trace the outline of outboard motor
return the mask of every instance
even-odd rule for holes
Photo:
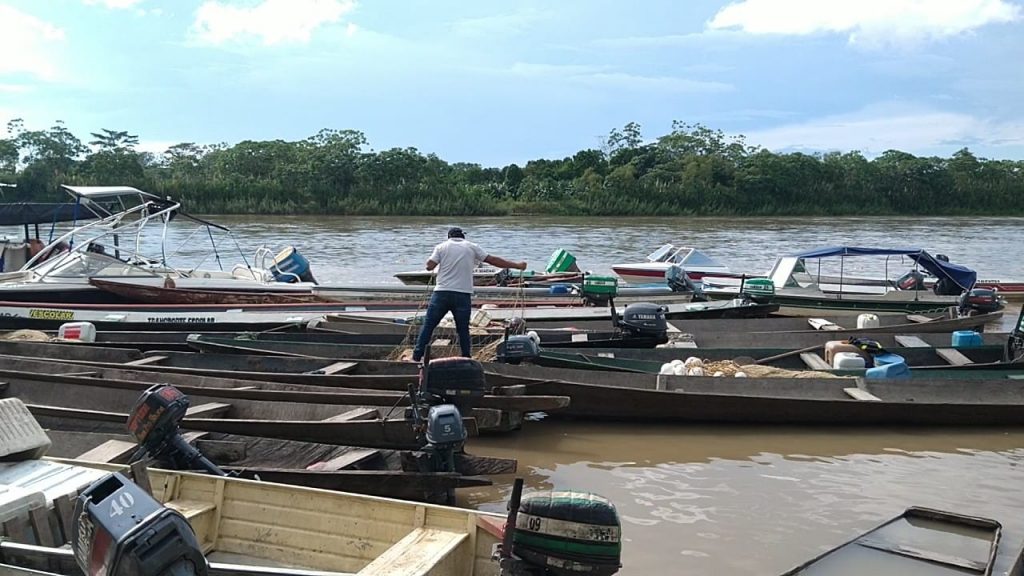
[[[129,415],[127,430],[138,443],[139,448],[131,458],[133,462],[148,454],[155,459],[168,461],[174,468],[188,470],[201,469],[218,476],[228,476],[225,472],[206,458],[194,447],[187,443],[181,435],[179,425],[185,416],[190,404],[188,398],[175,387],[164,384],[156,384],[147,389],[139,398]]]
[[[938,280],[933,286],[933,291],[936,295],[945,296],[956,296],[964,293],[964,289],[958,284],[949,278],[943,277]]]
[[[1016,325],[1009,335],[1004,350],[1004,362],[1021,362],[1024,358],[1024,308],[1023,306]]]
[[[540,356],[540,349],[538,340],[529,335],[517,335],[510,336],[500,343],[497,352],[497,359],[499,362],[516,365],[521,364],[524,360],[528,361],[536,359]]]
[[[924,275],[919,271],[914,268],[896,280],[896,288],[903,291],[926,290]]]
[[[188,522],[179,512],[163,506],[145,491],[121,474],[115,472],[93,483],[78,497],[74,513],[76,532],[71,539],[75,560],[86,576],[205,576],[209,573],[207,563],[194,532]]]
[[[492,557],[499,561],[500,576],[611,576],[621,569],[621,523],[614,505],[606,499],[596,494],[571,490],[533,493],[522,495],[522,479],[516,479],[510,501],[505,534],[501,543],[494,546]]]
[[[970,316],[998,311],[1004,306],[993,289],[981,288],[973,288],[962,295],[959,302],[959,313],[963,316]]]
[[[462,451],[467,435],[460,408],[470,410],[476,399],[483,396],[485,391],[485,382],[482,365],[477,361],[467,358],[457,357],[429,360],[429,349],[421,371],[419,386],[410,385],[409,392],[412,403],[411,413],[421,444],[420,454],[417,459],[420,469],[425,472],[455,472],[455,454]],[[448,499],[453,502],[455,494],[449,493]]]
[[[662,343],[668,342],[667,333],[668,325],[665,314],[666,307],[651,303],[634,303],[628,305],[623,312],[621,318],[617,319],[616,324],[628,337],[641,338],[651,338]]]
[[[684,268],[678,265],[672,265],[666,271],[665,278],[668,285],[673,292],[692,292],[691,301],[696,302],[707,301],[707,297],[704,295],[702,283],[696,283],[689,277]]]
[[[310,263],[294,246],[290,246],[281,251],[274,259],[271,271],[274,277],[275,281],[289,283],[302,282],[317,283],[315,278],[312,273]]]

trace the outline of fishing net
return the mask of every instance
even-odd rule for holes
[[[51,340],[50,336],[44,332],[36,330],[21,329],[1,335],[0,336],[0,340],[9,341],[27,341],[46,342]]]
[[[753,364],[741,365],[729,360],[721,361],[706,361],[703,365],[704,375],[711,375],[720,371],[727,377],[733,377],[738,372],[744,372],[748,377],[757,378],[838,378],[841,377],[827,372],[813,371],[797,371],[767,366]]]

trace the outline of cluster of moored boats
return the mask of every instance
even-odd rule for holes
[[[291,574],[517,574],[568,566],[597,575],[617,571],[621,531],[612,506],[593,495],[550,493],[543,505],[524,495],[521,518],[500,516],[446,507],[460,488],[482,486],[516,471],[516,461],[477,453],[472,439],[479,435],[508,435],[553,418],[605,421],[838,426],[979,426],[1024,424],[1024,312],[1006,333],[991,330],[1004,313],[999,294],[977,288],[973,272],[921,251],[901,251],[939,281],[961,288],[954,296],[907,284],[916,299],[889,298],[914,307],[880,308],[866,295],[842,290],[829,296],[842,304],[803,316],[783,316],[778,297],[819,288],[739,276],[727,299],[713,300],[690,279],[666,271],[667,286],[629,290],[586,274],[545,287],[523,285],[480,290],[473,331],[475,359],[454,358],[455,329],[444,324],[435,331],[427,363],[408,361],[423,297],[416,287],[349,290],[341,301],[311,290],[309,267],[293,249],[221,275],[182,269],[136,254],[137,240],[102,243],[101,238],[141,233],[148,221],[168,223],[181,207],[130,188],[69,188],[96,219],[37,251],[21,270],[0,278],[0,309],[0,411],[9,422],[37,421],[50,445],[26,457],[26,448],[1,450],[0,499],[0,527],[14,543],[59,547],[81,529],[82,507],[72,512],[78,492],[135,462],[135,479],[158,501],[188,519],[198,546],[214,564],[257,564]],[[873,572],[904,575],[909,562],[924,574],[990,573],[999,537],[998,523],[913,508],[904,515],[790,574],[831,574],[868,553]],[[0,560],[62,573],[68,558],[0,545]],[[102,200],[140,194],[138,207],[111,213]],[[974,538],[971,550],[956,558],[944,552],[956,535]],[[802,256],[782,263],[789,277],[807,275]],[[67,250],[36,261],[63,240]],[[37,491],[39,500],[17,507]]]

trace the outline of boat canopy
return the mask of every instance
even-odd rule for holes
[[[977,272],[967,267],[937,259],[923,249],[915,248],[897,248],[891,249],[841,246],[821,248],[792,255],[791,258],[800,259],[816,259],[833,257],[872,256],[907,256],[938,279],[946,278],[966,290],[972,289],[977,279]]]
[[[102,217],[88,208],[68,203],[37,203],[24,202],[0,204],[0,226],[16,226],[38,224],[48,224],[98,218]]]
[[[62,185],[63,188],[75,196],[94,200],[114,198],[124,196],[138,196],[146,199],[155,200],[159,200],[159,197],[150,193],[142,191],[133,187],[123,186],[78,186]]]

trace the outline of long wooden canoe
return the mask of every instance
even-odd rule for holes
[[[912,426],[917,425],[983,426],[1024,425],[1024,380],[1008,379],[858,380],[854,378],[713,378],[575,370],[524,366],[491,365],[489,379],[500,383],[502,373],[512,375],[519,381],[524,377],[534,377],[536,382],[527,386],[527,394],[563,395],[571,397],[569,408],[551,416],[606,420],[641,420],[689,423],[709,423],[853,426],[870,425]]]
[[[263,575],[291,569],[369,576],[498,576],[498,567],[491,559],[492,547],[501,540],[504,517],[470,510],[235,478],[221,478],[200,474],[149,469],[148,481],[157,500],[181,512],[192,526],[210,562],[264,566]],[[51,501],[59,502],[42,518],[58,528],[59,540],[51,543],[57,547],[75,534],[70,517],[60,514],[86,484],[103,472],[116,470],[128,473],[124,466],[67,460],[51,459],[4,464],[8,475],[17,477],[22,468],[36,470],[45,466],[48,478],[55,475],[82,479],[82,485],[61,485],[62,494],[49,487]],[[51,559],[40,560],[39,550],[9,554],[5,549],[5,559],[16,556],[30,563],[23,565],[48,570]],[[38,491],[38,476],[25,471],[24,489]],[[66,551],[61,566],[71,570],[74,562]],[[30,527],[26,538],[21,542],[37,543]]]
[[[178,373],[135,370],[105,366],[88,366],[67,362],[0,355],[0,379],[9,374],[16,376],[25,373],[52,376],[72,376],[71,382],[89,382],[99,386],[142,391],[155,381],[176,386],[184,393],[221,397],[228,401],[235,399],[262,401],[312,403],[331,405],[408,406],[409,400],[406,393],[397,391],[317,386]],[[497,394],[489,394],[478,399],[476,405],[480,410],[468,415],[477,417],[478,426],[488,429],[486,422],[496,417],[487,411],[496,410],[511,412],[549,412],[562,409],[568,405],[568,398],[528,396],[516,394],[517,390],[496,387]]]
[[[191,395],[196,417],[188,417],[182,422],[185,429],[344,445],[397,449],[418,449],[419,445],[410,422],[403,419],[386,417],[389,407],[378,408],[378,418],[370,420],[349,420],[344,417],[356,410],[364,411],[374,409],[366,406],[349,406],[288,402],[273,402],[223,398],[217,395]],[[139,390],[109,387],[90,378],[58,375],[52,376],[8,372],[4,377],[6,382],[4,397],[16,397],[32,407],[33,414],[42,421],[50,422],[46,417],[79,421],[82,431],[121,431],[127,421],[127,415],[138,398]],[[477,434],[476,419],[465,418],[467,429],[471,435]]]
[[[953,576],[968,574],[987,576],[992,574],[1001,535],[1002,527],[998,521],[924,508],[912,507],[893,519],[783,574],[782,576],[869,574],[876,576],[904,576],[908,575]]]
[[[287,484],[429,502],[449,503],[448,496],[454,489],[491,485],[489,481],[478,473],[515,473],[515,460],[478,457],[460,454],[456,461],[457,473],[432,473],[419,471],[410,466],[412,453],[223,434],[205,434],[192,440],[198,450],[217,465],[240,476]],[[47,453],[51,456],[122,464],[127,463],[138,447],[130,436],[118,434],[71,432],[52,428],[46,432],[53,443]]]

